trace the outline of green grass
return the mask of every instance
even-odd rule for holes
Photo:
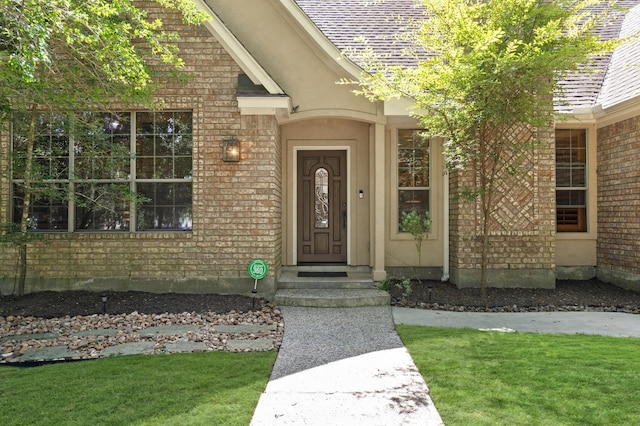
[[[112,357],[93,361],[48,365],[32,368],[0,367],[0,425],[6,425],[248,425],[261,394],[265,387],[276,356],[276,352],[237,353],[212,352],[206,353]]]
[[[491,332],[410,326],[398,326],[397,330],[430,388],[433,401],[447,426],[466,425],[630,425],[640,423],[640,339],[577,335],[553,335]]]

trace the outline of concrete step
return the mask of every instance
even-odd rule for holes
[[[333,266],[319,266],[284,267],[278,280],[277,289],[375,289],[376,287],[371,277],[370,267],[353,267],[341,265],[335,265]],[[315,272],[319,273],[328,272],[343,272],[348,275],[345,277],[299,277],[297,272]]]
[[[360,273],[371,273],[371,268],[367,266],[352,266],[341,264],[328,264],[324,265],[312,265],[290,266],[282,266],[282,272],[285,273],[289,272],[293,273],[297,273],[298,271],[305,272],[317,271],[326,272],[337,272]]]
[[[377,306],[390,305],[390,297],[388,293],[384,291],[375,289],[360,289],[340,288],[336,289],[322,288],[299,288],[297,289],[277,289],[275,296],[275,303],[282,306],[318,307],[329,308],[354,307]]]

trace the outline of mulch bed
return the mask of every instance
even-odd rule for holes
[[[458,289],[451,283],[434,281],[412,282],[410,292],[405,291],[397,282],[391,284],[392,305],[430,309],[465,311],[511,312],[534,311],[594,311],[640,313],[640,293],[605,283],[596,279],[582,281],[558,280],[555,289],[487,288],[486,300],[482,299],[479,288]]]
[[[458,289],[452,283],[435,281],[412,282],[410,292],[405,292],[401,287],[392,283],[389,290],[393,305],[429,309],[465,311],[573,311],[594,310],[612,312],[640,313],[640,293],[625,289],[593,279],[585,281],[558,281],[555,289],[508,289],[488,288],[486,301],[480,295],[478,288]],[[108,292],[107,311],[110,315],[135,312],[149,314],[193,312],[201,313],[208,312],[227,313],[232,311],[243,312],[262,309],[262,301],[245,296],[232,295],[160,293],[132,292]],[[18,296],[0,296],[0,316],[34,316],[46,318],[104,313],[100,293],[84,291],[65,291],[61,292],[41,292]]]

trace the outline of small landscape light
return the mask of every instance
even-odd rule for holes
[[[432,299],[432,293],[433,287],[432,285],[428,285],[428,300],[431,301]]]
[[[101,300],[103,304],[103,313],[107,314],[107,306],[108,294],[105,292],[101,294]]]

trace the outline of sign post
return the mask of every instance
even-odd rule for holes
[[[258,259],[254,259],[249,263],[248,268],[248,272],[250,277],[254,279],[254,287],[251,293],[257,293],[257,284],[258,280],[263,278],[267,276],[268,271],[268,267],[265,261]]]

